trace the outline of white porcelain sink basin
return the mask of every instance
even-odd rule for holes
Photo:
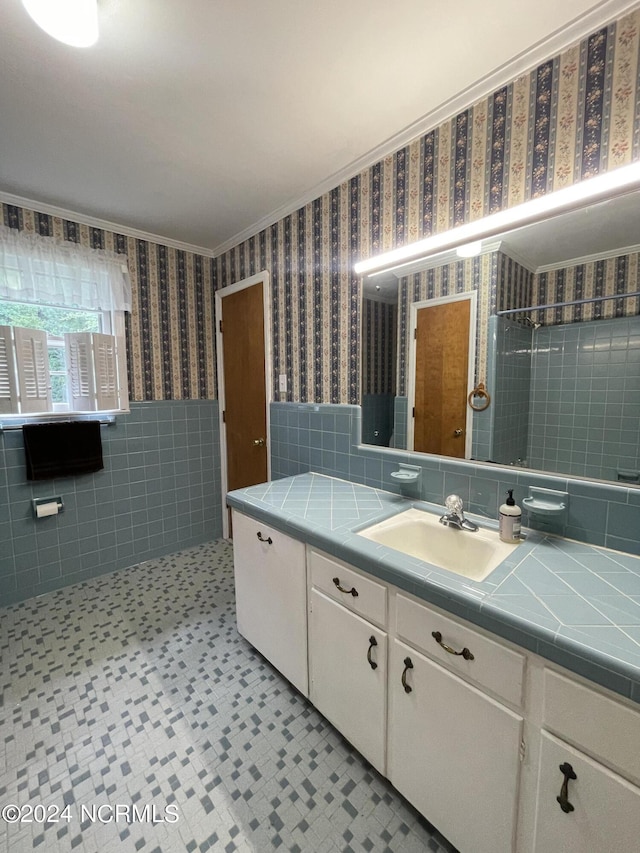
[[[361,536],[475,581],[482,581],[505,559],[512,554],[519,544],[506,544],[500,540],[497,532],[481,528],[474,532],[450,528],[439,523],[439,516],[413,508],[408,510],[359,532]]]

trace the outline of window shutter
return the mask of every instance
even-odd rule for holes
[[[67,364],[69,393],[69,403],[72,411],[90,411],[96,409],[96,387],[94,365],[92,337],[91,333],[85,332],[81,333],[64,333]]]
[[[14,333],[21,409],[21,413],[30,413],[51,411],[52,407],[47,342],[47,335],[45,331],[18,327],[14,327]]]
[[[18,395],[16,377],[14,353],[14,346],[10,326],[0,326],[0,414],[14,414],[18,412]]]
[[[119,409],[119,399],[117,377],[116,342],[115,336],[99,333],[92,334],[95,369],[95,378],[97,402],[98,409],[102,410]]]

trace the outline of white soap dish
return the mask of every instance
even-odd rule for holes
[[[415,490],[421,480],[422,470],[419,466],[411,465],[403,463],[399,463],[399,470],[390,472],[390,477],[398,484],[401,489],[405,487],[412,493],[415,497]]]
[[[529,487],[529,496],[523,499],[522,504],[531,514],[548,517],[553,516],[561,516],[566,512],[568,504],[568,493],[554,490],[537,487]]]
[[[418,480],[419,476],[419,472],[416,472],[404,470],[399,470],[397,471],[391,472],[390,476],[395,479],[406,482],[414,482]]]
[[[523,504],[528,510],[528,511],[538,515],[558,515],[564,512],[566,508],[566,504],[562,502],[558,503],[554,503],[531,497],[523,498]]]

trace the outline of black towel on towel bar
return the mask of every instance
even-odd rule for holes
[[[38,480],[94,472],[104,468],[100,430],[100,423],[96,421],[74,421],[70,422],[52,422],[36,424],[27,424],[23,426],[23,433],[26,461],[27,480]]]

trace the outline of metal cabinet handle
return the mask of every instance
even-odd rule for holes
[[[406,657],[404,660],[404,669],[402,673],[401,680],[404,690],[407,694],[412,692],[412,687],[407,684],[406,677],[407,672],[409,669],[413,669],[413,664],[410,658]]]
[[[261,447],[265,445],[265,439],[263,438],[253,439],[253,445]]]
[[[458,428],[459,429],[455,429],[453,434],[455,438],[456,437],[459,437],[463,435],[463,430]]]
[[[432,636],[441,647],[450,654],[462,656],[466,660],[475,660],[474,656],[468,648],[464,647],[461,651],[457,651],[443,642],[441,632],[437,631],[432,632]]]
[[[565,762],[559,766],[560,771],[564,774],[564,780],[561,789],[560,795],[555,798],[560,805],[563,812],[568,813],[574,811],[574,806],[568,801],[568,788],[569,780],[576,780],[577,777],[571,765]]]
[[[340,581],[338,577],[334,577],[333,582],[337,589],[341,592],[346,594],[350,594],[354,597],[358,597],[358,593],[354,586],[350,589],[345,588],[340,585]]]
[[[258,532],[257,533],[257,538],[262,542],[264,542],[270,545],[271,545],[273,541],[271,537],[269,537],[265,539],[260,531]]]
[[[371,669],[375,670],[378,666],[377,662],[373,661],[371,657],[371,653],[372,649],[378,645],[376,638],[372,635],[369,639],[369,645],[367,653],[367,660],[371,668]]]

